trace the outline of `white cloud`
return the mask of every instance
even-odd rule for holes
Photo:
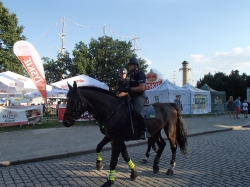
[[[161,72],[154,68],[151,68],[153,66],[150,66],[154,63],[153,62],[145,57],[141,57],[146,61],[147,66],[148,64],[147,72],[151,72],[149,71],[152,69],[153,72],[157,74],[159,79],[163,79],[163,74]]]
[[[209,59],[207,59],[201,54],[196,54],[192,55],[191,53],[190,57],[196,62],[199,62],[204,63]]]
[[[200,75],[208,74],[209,72],[213,74],[216,72],[223,72],[227,74],[229,74],[232,70],[236,70],[236,69],[240,71],[240,74],[245,73],[250,76],[250,46],[249,46],[245,48],[237,47],[232,49],[232,50],[224,52],[215,52],[215,55],[211,57],[205,57],[204,55],[200,54],[193,54],[189,56],[193,59],[194,64],[194,68],[197,72],[196,73]],[[202,77],[204,76],[200,76],[198,77]]]
[[[226,52],[216,52],[215,55],[218,56],[232,56],[247,55],[245,54],[250,55],[250,46],[246,48],[244,48],[238,47],[234,48],[230,51]]]
[[[142,57],[146,62],[147,65],[152,65],[152,61],[146,58],[147,57]]]

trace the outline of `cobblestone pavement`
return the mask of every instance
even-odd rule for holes
[[[152,170],[154,152],[150,157],[147,164],[140,163],[145,151],[145,145],[131,147],[127,148],[131,158],[136,164],[139,175],[137,181],[130,181],[130,172],[124,160],[120,159],[118,163],[116,179],[114,186],[140,186],[144,187],[175,186],[181,187],[190,186],[204,187],[209,186],[217,187],[226,186],[249,186],[250,182],[250,141],[250,128],[241,128],[234,130],[209,134],[194,136],[188,138],[189,150],[189,155],[185,158],[178,150],[175,172],[174,176],[167,176],[166,173],[171,156],[169,145],[166,146],[160,162],[160,171],[155,175]],[[66,187],[72,186],[91,187],[101,186],[105,182],[109,172],[109,167],[110,151],[103,151],[104,170],[100,171],[95,170],[95,153],[78,156],[30,163],[10,166],[0,168],[0,187],[29,187],[50,186],[57,187],[61,186]]]

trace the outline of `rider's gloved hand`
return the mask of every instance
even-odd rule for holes
[[[131,89],[128,85],[127,87],[122,89],[121,91],[124,92],[131,92]]]

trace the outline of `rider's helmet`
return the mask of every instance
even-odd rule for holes
[[[119,69],[119,74],[127,74],[128,72],[126,68],[123,67]]]
[[[133,64],[138,66],[139,68],[139,60],[137,58],[133,57],[129,59],[128,64],[128,65]]]

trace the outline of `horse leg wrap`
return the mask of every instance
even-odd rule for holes
[[[131,170],[134,169],[135,165],[132,161],[131,158],[128,163],[127,161],[127,164],[130,170],[131,168]]]
[[[96,153],[96,160],[98,161],[102,161],[102,153],[100,152],[98,153]]]
[[[110,181],[115,181],[115,177],[116,171],[114,170],[110,170],[109,176],[108,179]]]

